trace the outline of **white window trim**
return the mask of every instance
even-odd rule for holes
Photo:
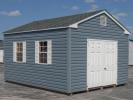
[[[39,40],[40,41],[35,41],[35,63],[38,64],[45,64],[43,65],[47,64],[45,65],[52,64],[52,40]],[[45,42],[46,41],[47,43],[47,63],[40,63],[39,60],[39,42],[41,42],[41,41]]]
[[[26,63],[26,41],[17,41],[13,42],[13,62],[18,63]],[[16,51],[17,47],[17,43],[22,43],[23,45],[23,56],[22,61],[17,61],[17,54],[16,53],[17,49]]]

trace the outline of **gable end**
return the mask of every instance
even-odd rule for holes
[[[68,26],[71,28],[78,28],[78,26],[79,24],[84,22],[88,20],[93,18],[102,14],[105,14],[107,16],[111,19],[112,19],[112,21],[116,23],[119,27],[123,29],[125,35],[126,34],[130,34],[130,33],[119,21],[114,18],[111,14],[104,10],[105,11],[102,11],[94,15],[80,21],[71,25]]]

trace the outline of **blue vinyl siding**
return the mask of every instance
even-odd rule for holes
[[[5,35],[5,43],[4,41],[5,49],[5,80],[24,84],[49,89],[62,92],[67,92],[67,56],[66,52],[67,48],[66,45],[67,43],[66,38],[67,40],[67,36],[66,32],[69,32],[65,29],[61,29],[63,30],[58,30],[42,32],[27,33],[23,33],[17,34]],[[52,40],[52,64],[46,65],[48,64],[35,64],[35,41],[38,40],[48,40],[48,39]],[[13,41],[26,41],[26,63],[13,63]]]
[[[117,40],[118,42],[118,85],[127,83],[128,71],[128,35],[125,35],[122,29],[114,23],[111,19],[107,18],[107,27],[101,26],[100,25],[100,17],[98,16],[94,18],[80,24],[78,28],[79,29],[72,29],[74,28],[55,30],[45,31],[39,32],[25,33],[21,33],[5,35],[4,47],[5,53],[5,80],[11,81],[15,82],[34,86],[53,90],[68,93],[81,91],[85,91],[87,88],[87,39],[92,39],[113,40]],[[52,40],[52,64],[49,65],[45,64],[35,64],[35,41],[38,40],[48,40],[48,39]],[[13,41],[26,41],[26,63],[13,63]]]
[[[72,29],[71,36],[71,86],[72,92],[83,91],[87,89],[87,68],[87,39],[94,39],[111,40],[117,40],[118,42],[118,81],[118,85],[123,84],[124,84],[127,82],[128,72],[128,35],[125,35],[122,29],[118,26],[110,19],[108,17],[107,22],[107,27],[101,26],[100,23],[100,18],[99,16],[80,24],[78,29]]]

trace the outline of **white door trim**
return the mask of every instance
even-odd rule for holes
[[[4,50],[0,50],[0,63],[1,63],[5,62],[3,61],[4,55]]]
[[[118,41],[116,40],[109,40],[95,39],[87,39],[87,75],[86,73],[87,79],[87,91],[88,89],[88,85],[89,81],[88,78],[89,68],[88,67],[89,63],[88,58],[89,60],[88,49],[89,51],[88,42],[92,40],[92,41],[95,40],[108,41],[116,42],[117,49],[116,47],[117,51],[116,49],[116,58],[117,56],[116,61],[116,73],[115,78],[116,78],[115,82],[116,86],[118,83],[117,82],[118,74],[117,76],[118,70]]]

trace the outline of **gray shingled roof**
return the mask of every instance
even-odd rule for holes
[[[21,26],[13,29],[11,29],[3,33],[20,33],[26,31],[38,30],[47,29],[53,28],[66,27],[79,21],[91,16],[96,14],[102,11],[103,10],[98,10],[100,11],[95,11],[86,13],[73,15],[69,16],[67,16],[56,18],[48,19],[37,21],[32,22]]]

